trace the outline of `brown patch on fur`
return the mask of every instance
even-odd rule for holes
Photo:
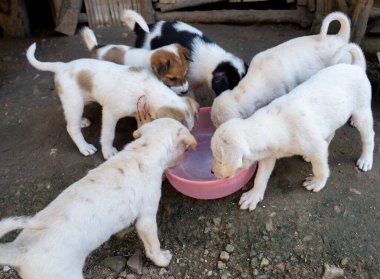
[[[125,50],[121,48],[115,47],[113,47],[110,49],[104,54],[103,59],[109,61],[119,64],[123,65],[124,64],[124,60]]]
[[[77,82],[81,89],[89,93],[91,93],[93,88],[92,76],[90,71],[82,70],[77,75]]]
[[[187,126],[187,123],[185,117],[185,113],[182,111],[178,109],[169,107],[162,107],[158,109],[155,114],[155,119],[162,118],[166,117],[174,119],[178,121],[184,125],[185,126]]]
[[[124,170],[122,168],[118,168],[118,170],[123,176],[124,174]]]
[[[55,88],[58,95],[62,95],[63,92],[62,87],[59,81],[57,80],[59,79],[55,79],[54,81],[55,85]]]
[[[186,81],[186,75],[188,70],[189,50],[180,45],[176,44],[178,54],[165,50],[158,50],[153,53],[151,57],[151,66],[154,74],[168,86],[170,87],[174,87],[183,85]]]

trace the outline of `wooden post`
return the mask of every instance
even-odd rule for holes
[[[370,11],[373,5],[373,0],[357,0],[355,5],[354,8],[352,16],[352,32],[351,37],[352,41],[359,44],[362,40],[364,38],[370,13]]]
[[[155,22],[155,14],[151,0],[141,0],[140,3],[141,7],[141,11],[139,11],[147,23],[150,24]]]
[[[82,5],[83,0],[63,0],[61,6],[58,19],[55,30],[61,33],[68,35],[74,35],[77,27],[80,12]]]

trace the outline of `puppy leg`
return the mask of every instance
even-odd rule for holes
[[[143,242],[148,259],[149,258],[158,266],[164,267],[168,266],[172,257],[171,253],[167,250],[161,250],[157,232],[157,228],[156,219],[155,215],[153,216],[146,216],[138,218],[135,226],[139,236]]]
[[[242,210],[248,209],[251,211],[255,209],[257,205],[257,203],[263,200],[265,189],[266,191],[267,184],[276,162],[276,158],[272,157],[268,157],[258,162],[258,170],[254,182],[254,187],[249,191],[243,194],[240,199],[239,204]]]
[[[102,123],[101,138],[100,140],[102,148],[102,152],[105,159],[108,159],[113,156],[118,152],[116,148],[114,146],[113,148],[113,143],[115,134],[115,130],[117,122],[118,119],[114,119],[116,118],[107,110],[103,108],[102,115]]]
[[[325,185],[329,175],[328,158],[328,145],[326,141],[322,141],[317,147],[315,152],[309,157],[312,165],[313,176],[307,178],[303,184],[304,187],[308,190],[316,192],[320,191]]]
[[[81,131],[81,127],[82,117],[84,105],[83,100],[79,98],[61,98],[62,105],[67,123],[67,130],[70,136],[82,154],[86,156],[94,154],[97,150],[93,145],[86,142]],[[66,96],[71,93],[73,92],[67,92]]]
[[[369,108],[368,110],[358,112],[354,114],[352,118],[353,118],[360,135],[362,143],[362,152],[360,157],[357,162],[357,167],[363,171],[371,170],[373,162],[374,139],[373,122],[372,114]]]

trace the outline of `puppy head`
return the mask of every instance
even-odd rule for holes
[[[178,105],[169,106],[165,106],[155,109],[150,108],[149,111],[150,116],[154,119],[162,118],[166,117],[174,119],[181,123],[191,131],[194,125],[198,118],[199,104],[193,99],[189,97],[177,97],[180,98]]]
[[[242,118],[240,113],[239,112],[239,104],[237,104],[236,100],[233,95],[231,90],[226,90],[214,100],[212,107],[211,114],[211,119],[213,123],[216,128],[220,126],[223,123],[230,119],[235,118]]]
[[[241,60],[235,57],[229,61],[224,61],[218,64],[212,73],[212,78],[211,85],[214,92],[216,96],[220,95],[224,91],[229,89],[233,89],[239,82],[243,78],[247,71],[247,65]]]
[[[246,168],[251,164],[248,158],[249,152],[248,143],[244,139],[239,129],[236,125],[239,126],[239,122],[244,120],[238,119],[233,119],[221,125],[215,132],[211,140],[211,147],[214,159],[212,163],[211,170],[217,178],[227,178],[233,176],[240,170]]]
[[[177,121],[173,119],[169,118],[161,118],[153,121],[149,123],[145,124],[135,131],[133,132],[133,136],[136,140],[141,137],[149,137],[153,139],[157,139],[161,141],[161,144],[166,145],[167,153],[169,156],[166,168],[167,167],[172,167],[176,165],[181,157],[184,151],[190,146],[194,151],[197,145],[196,140],[186,127]]]
[[[189,53],[188,49],[185,48],[179,44],[173,44],[171,45],[165,46],[158,49],[152,54],[151,59],[151,64],[152,70],[156,77],[178,94],[185,94],[188,90],[188,83],[186,79],[186,75],[188,70]]]

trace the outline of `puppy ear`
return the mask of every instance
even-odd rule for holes
[[[176,45],[178,52],[179,55],[185,58],[185,60],[189,62],[193,62],[193,61],[190,56],[190,52],[188,48],[184,47],[180,44],[177,43]]]
[[[160,51],[156,51],[151,57],[151,64],[152,70],[155,74],[157,76],[163,76],[166,74],[170,67],[170,59],[169,59]]]
[[[190,133],[188,129],[184,128],[181,128],[178,130],[177,137],[179,137],[179,141],[183,143],[186,147],[186,148],[190,146],[191,146],[192,149],[195,150],[197,146],[197,142],[193,135]]]

